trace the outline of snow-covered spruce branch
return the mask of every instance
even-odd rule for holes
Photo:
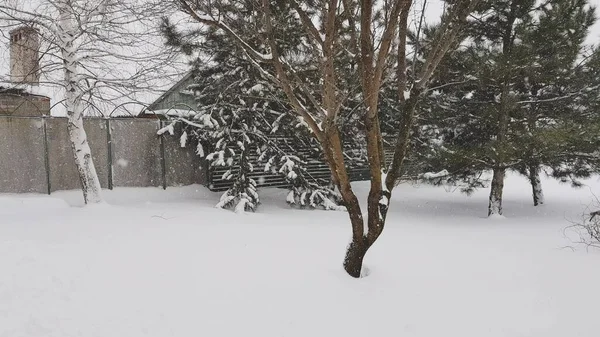
[[[576,92],[574,92],[568,93],[568,94],[556,97],[544,99],[535,99],[519,101],[516,103],[521,104],[530,104],[547,103],[560,101],[564,100],[583,94],[584,90],[580,90]],[[586,88],[585,91],[594,90],[594,89],[598,89],[599,86],[593,86],[595,87]]]
[[[184,12],[188,14],[200,23],[216,27],[222,29],[235,39],[235,40],[243,49],[249,53],[252,59],[261,62],[268,62],[272,61],[273,56],[269,54],[264,54],[251,47],[251,46],[223,21],[213,17],[207,13],[199,13],[193,9],[188,0],[178,0]]]
[[[197,154],[207,159],[213,167],[225,168],[220,179],[232,181],[232,187],[224,193],[218,206],[231,208],[240,210],[239,206],[241,202],[246,210],[254,210],[260,201],[257,191],[256,177],[260,175],[254,165],[258,163],[264,166],[266,174],[280,175],[288,183],[295,198],[295,204],[301,207],[322,207],[328,209],[338,209],[336,195],[326,184],[318,183],[304,167],[306,164],[299,156],[290,154],[298,152],[297,146],[306,141],[301,140],[279,143],[278,138],[286,135],[273,135],[282,123],[287,124],[295,119],[292,114],[277,112],[285,108],[277,94],[260,83],[261,77],[249,77],[256,69],[247,63],[244,67],[234,66],[229,70],[222,68],[218,70],[224,74],[214,77],[198,75],[199,83],[189,86],[187,90],[196,95],[198,102],[197,111],[181,114],[177,112],[166,114],[172,116],[172,122],[160,130],[158,134],[174,134],[176,125],[181,125],[181,144],[186,144],[189,137],[197,140]],[[306,134],[306,129],[302,127],[297,131]],[[254,84],[257,79],[260,84]]]
[[[175,136],[175,125],[180,122],[184,127],[180,137],[182,147],[186,145],[188,137],[193,136],[199,140],[197,154],[209,161],[211,166],[227,168],[221,179],[232,181],[232,187],[225,192],[217,205],[220,208],[232,208],[236,211],[254,211],[260,202],[257,181],[249,176],[256,170],[250,160],[252,150],[258,155],[257,163],[262,163],[265,174],[278,174],[290,185],[290,191],[286,200],[291,205],[298,205],[299,207],[322,208],[329,210],[341,210],[339,196],[331,188],[318,182],[304,167],[307,163],[295,155],[291,155],[272,138],[261,132],[229,129],[225,132],[230,135],[237,135],[235,139],[229,140],[222,139],[223,132],[217,131],[219,127],[217,120],[204,114],[204,116],[194,116],[194,122],[185,117],[177,117],[169,124],[158,131],[159,135],[167,133]],[[205,149],[209,143],[215,143],[215,147],[212,151],[207,153]],[[292,153],[298,151],[291,144],[286,143]],[[190,128],[202,130],[198,133],[190,130]],[[217,138],[211,138],[211,134]]]
[[[457,86],[465,84],[473,83],[477,80],[471,79],[465,79],[467,80],[451,82],[440,85],[434,87],[428,88],[427,92],[431,92],[437,90],[453,86]]]
[[[302,21],[303,27],[311,38],[310,40],[313,44],[313,45],[317,50],[320,55],[322,55],[323,50],[322,50],[324,42],[324,38],[319,31],[315,25],[307,12],[303,10],[299,3],[295,0],[290,0],[290,2]]]

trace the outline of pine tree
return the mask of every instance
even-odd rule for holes
[[[550,99],[548,110],[555,112],[545,124],[552,124],[542,129],[538,129],[539,137],[544,157],[544,164],[551,176],[563,182],[569,182],[575,187],[582,186],[578,179],[590,177],[594,173],[600,172],[600,158],[598,152],[600,145],[600,114],[598,114],[598,97],[600,97],[600,56],[597,49],[581,56],[578,64],[569,75],[571,81],[566,94],[554,95],[559,101]],[[560,106],[565,106],[562,110],[556,111]]]
[[[243,49],[237,48],[228,35],[217,29],[209,28],[192,36],[185,36],[175,30],[169,21],[164,21],[163,30],[170,45],[176,46],[188,54],[199,53],[201,57],[194,63],[195,83],[186,89],[196,97],[197,105],[193,113],[174,118],[173,123],[182,123],[184,127],[183,137],[193,137],[198,140],[198,154],[206,158],[212,167],[224,167],[228,169],[221,178],[232,181],[232,185],[223,195],[216,207],[233,208],[237,211],[254,211],[260,202],[254,172],[264,172],[281,175],[290,186],[290,192],[287,198],[288,204],[311,208],[338,209],[339,196],[326,182],[315,179],[309,175],[306,168],[307,160],[320,150],[302,120],[289,113],[290,108],[283,100],[284,94],[256,66]],[[257,17],[251,2],[220,2],[219,11],[240,17],[230,23],[251,27],[255,26]],[[290,15],[286,3],[282,1],[277,8],[277,18],[280,22],[279,29],[285,30],[287,47],[292,51],[303,48],[301,40],[294,30],[296,18]],[[254,34],[257,29],[246,29],[244,39],[250,43],[260,45],[260,36]],[[300,148],[316,148],[316,150],[308,153],[299,153]],[[257,161],[265,167],[259,169],[251,164]],[[208,62],[203,58],[210,54]]]
[[[523,111],[521,133],[525,135],[523,164],[515,166],[519,171],[527,176],[532,186],[533,202],[536,206],[544,202],[539,173],[543,164],[551,168],[555,176],[561,175],[564,168],[569,167],[573,169],[578,161],[567,164],[566,149],[573,146],[577,148],[574,153],[589,154],[585,144],[589,138],[586,134],[594,131],[588,128],[593,124],[589,118],[584,117],[581,109],[575,109],[583,93],[593,82],[583,83],[578,79],[584,70],[577,63],[578,57],[582,56],[583,43],[590,27],[595,21],[593,8],[589,8],[586,0],[548,2],[537,8],[539,12],[536,27],[524,34],[523,44],[529,47],[530,60],[520,89],[523,93]],[[576,169],[572,177],[590,176],[591,170]]]
[[[579,177],[588,175],[593,169],[595,158],[587,140],[595,138],[594,115],[589,111],[592,100],[582,97],[594,87],[592,75],[581,76],[592,71],[576,62],[582,54],[582,45],[590,25],[594,22],[593,11],[585,0],[549,1],[538,7],[534,1],[511,1],[489,0],[481,3],[475,16],[475,22],[463,41],[463,47],[456,51],[441,68],[437,81],[438,88],[429,95],[426,109],[420,130],[421,142],[427,145],[420,159],[428,163],[428,168],[435,171],[448,170],[448,180],[466,182],[466,192],[482,185],[481,173],[489,169],[493,170],[488,214],[501,214],[505,170],[515,170],[527,176],[532,186],[534,205],[544,203],[539,174],[543,166],[549,168],[556,177]],[[584,76],[588,83],[581,81]]]

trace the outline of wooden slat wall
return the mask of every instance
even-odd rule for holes
[[[308,175],[316,181],[321,181],[326,184],[330,179],[330,169],[323,159],[316,158],[311,154],[315,152],[308,148],[299,148],[295,154],[307,161],[306,167]],[[258,163],[258,155],[253,154],[250,159],[255,171],[249,174],[254,179],[259,187],[287,187],[288,183],[284,180],[280,174],[269,172],[264,172],[264,163]],[[211,191],[222,191],[226,190],[232,185],[232,181],[223,179],[222,175],[228,171],[228,167],[214,167],[210,166],[208,180],[208,186]],[[355,181],[368,180],[370,176],[369,172],[368,163],[357,163],[348,169],[351,181]],[[385,148],[386,161],[390,162],[393,155],[393,148]],[[290,140],[288,139],[281,139],[282,143]],[[236,169],[234,166],[231,173],[235,173]]]

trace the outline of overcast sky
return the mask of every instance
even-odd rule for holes
[[[7,75],[8,69],[8,50],[7,46],[8,42],[8,32],[0,32],[0,78]],[[443,10],[443,4],[442,0],[427,0],[426,20],[431,23],[438,21]],[[600,20],[593,26],[587,41],[590,44],[597,44],[600,40]],[[416,0],[412,10],[415,11],[414,17],[418,17],[418,12],[422,8],[423,0]],[[600,11],[597,7],[600,7],[600,0],[590,0],[590,4],[596,6],[598,15],[600,17]]]
[[[0,81],[8,79],[9,71],[8,32],[4,31],[0,31]],[[443,10],[443,4],[442,0],[427,0],[426,16],[425,17],[427,22],[432,23],[438,21]],[[587,40],[587,44],[596,44],[600,43],[600,22],[593,26]],[[414,15],[411,15],[412,18],[418,18],[424,0],[416,0],[413,7]],[[598,16],[600,16],[600,10],[597,8],[600,7],[600,0],[590,0],[590,4],[596,6]],[[148,97],[159,96],[154,93],[152,95],[148,95]],[[35,1],[33,0],[21,0],[24,1]]]
[[[443,0],[427,0],[426,20],[431,23],[438,21],[443,10]],[[587,41],[588,44],[598,44],[600,41],[600,19],[591,29]],[[596,12],[598,17],[600,17],[600,0],[589,0],[590,4],[596,7]],[[415,0],[415,4],[413,6],[413,10],[416,11],[421,9],[424,0]]]

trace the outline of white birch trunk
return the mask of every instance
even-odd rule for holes
[[[83,96],[83,92],[79,86],[78,78],[77,50],[75,43],[78,32],[75,28],[73,21],[72,9],[70,7],[67,0],[60,0],[57,4],[59,15],[57,26],[58,37],[61,49],[61,55],[63,59],[64,69],[64,82],[66,95],[65,102],[67,110],[68,122],[68,131],[76,165],[80,180],[85,203],[102,203],[101,187],[93,161],[86,133],[83,127],[83,106],[81,101]]]

